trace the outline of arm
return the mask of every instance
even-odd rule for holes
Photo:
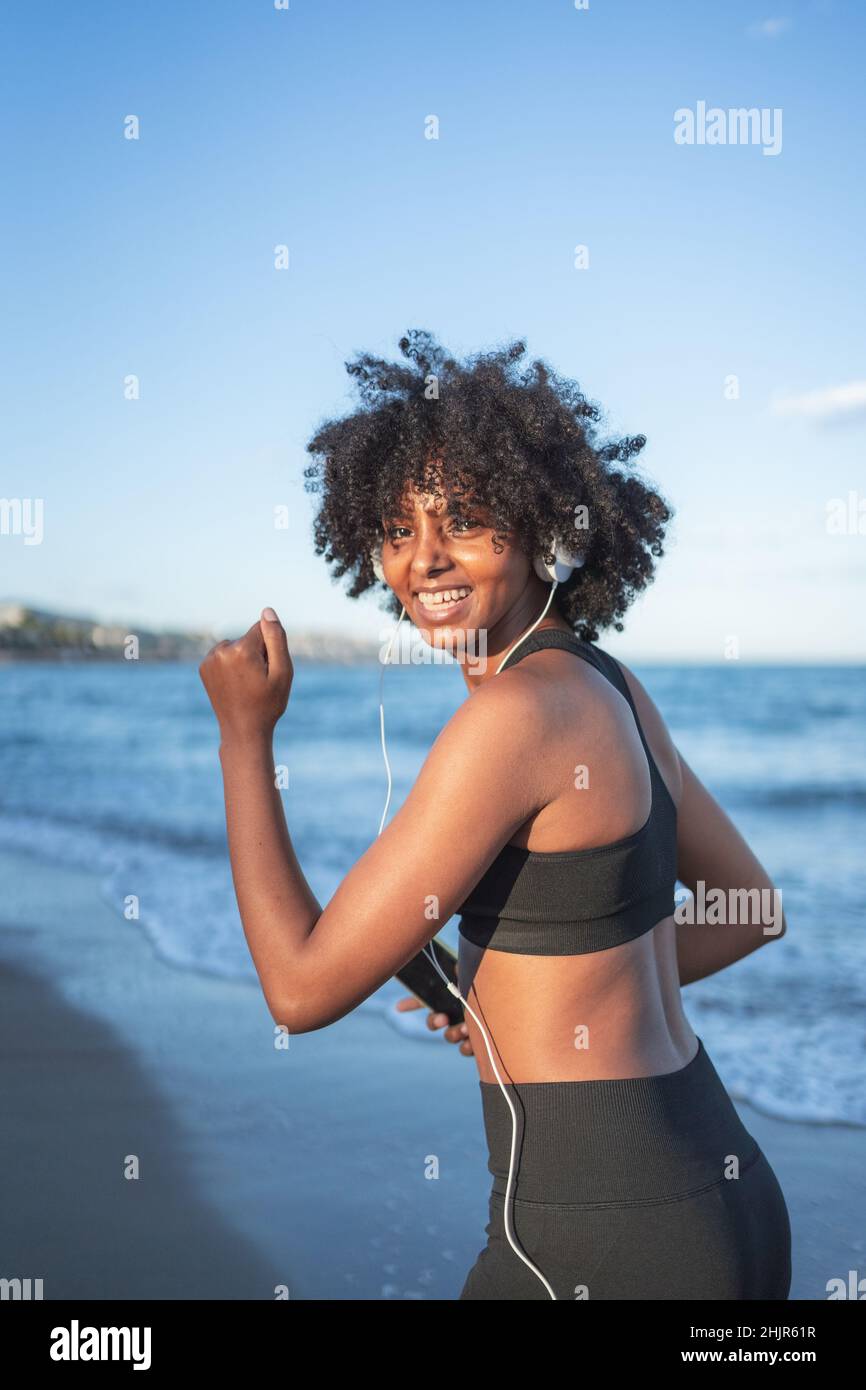
[[[272,735],[290,688],[291,665],[281,624],[262,620],[239,643],[218,645],[202,665],[202,677],[220,721],[228,837],[233,876],[246,939],[272,1016],[294,1033],[314,1031],[344,1016],[388,980],[430,940],[457,908],[515,830],[547,800],[538,769],[536,711],[525,683],[503,681],[481,688],[466,700],[439,735],[407,799],[382,834],[351,869],[324,910],[317,903],[297,861],[274,782]],[[285,697],[268,699],[268,688],[287,681]]]
[[[725,812],[689,766],[674,745],[661,715],[637,677],[620,663],[656,761],[677,806],[678,880],[694,893],[702,882],[705,894],[720,888],[730,902],[730,891],[741,893],[745,902],[755,902],[755,893],[768,895],[757,902],[781,903],[771,879]],[[677,954],[681,987],[720,970],[786,932],[784,913],[773,923],[762,922],[750,911],[747,920],[733,924],[676,922]],[[751,891],[751,900],[743,896]]]
[[[740,894],[739,900],[750,905],[739,922],[724,924],[679,922],[676,926],[680,977],[682,986],[716,972],[785,933],[787,924],[781,909],[781,894],[721,806],[706,789],[680,754],[682,794],[678,809],[678,877],[694,894],[702,883],[705,895],[713,889],[721,889],[729,903],[731,890]],[[775,920],[769,920],[750,906],[755,902],[773,905]]]

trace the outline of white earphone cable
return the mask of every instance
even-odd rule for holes
[[[397,623],[392,634],[386,653],[381,666],[379,693],[380,729],[381,741],[388,781],[387,796],[380,823],[378,835],[382,833],[390,802],[392,787],[392,775],[386,747],[385,736],[383,695],[385,666],[389,663],[391,651],[400,625],[406,613],[404,605]]]
[[[557,581],[553,580],[551,587],[551,591],[546,604],[540,615],[525,633],[514,643],[500,663],[497,669],[496,674],[500,673],[509,658],[518,645],[528,638],[547,613],[552,601],[553,595],[558,585]]]
[[[546,1277],[519,1247],[513,1234],[510,1212],[510,1204],[516,1151],[517,1117],[511,1098],[508,1094],[495,1061],[487,1031],[475,1012],[456,986],[447,976],[435,958],[435,952],[429,952],[426,946],[423,951],[439,974],[450,992],[462,1003],[481,1031],[494,1074],[511,1113],[512,1121],[512,1139],[508,1180],[505,1198],[504,1215],[506,1236],[516,1255],[536,1274],[547,1290],[551,1299],[556,1300],[556,1295]],[[385,667],[388,663],[395,638],[406,611],[403,607],[383,661],[380,676],[380,697],[379,704],[381,741],[388,779],[388,790],[378,834],[382,833],[391,796],[392,780],[385,739],[383,693]],[[557,585],[554,578],[546,605],[531,627],[514,643],[500,663],[495,674],[499,674],[516,647],[528,638],[548,611]]]

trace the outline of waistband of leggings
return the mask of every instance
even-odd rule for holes
[[[664,1200],[694,1192],[743,1171],[759,1154],[758,1146],[743,1124],[699,1037],[698,1050],[690,1062],[675,1072],[636,1078],[518,1083],[505,1084],[518,1118],[512,1195],[515,1199],[543,1203],[596,1203]],[[512,1142],[512,1114],[497,1082],[479,1081],[494,1193],[506,1194]]]

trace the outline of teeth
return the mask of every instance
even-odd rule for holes
[[[419,593],[418,597],[420,602],[427,606],[438,606],[451,602],[457,601],[467,596],[472,590],[468,587],[441,591],[434,593]]]

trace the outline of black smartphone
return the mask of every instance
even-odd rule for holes
[[[413,995],[434,1012],[446,1014],[451,1025],[464,1022],[464,1012],[462,1004],[446,987],[445,983],[424,951],[421,951],[396,973],[396,977]],[[428,949],[435,957],[446,976],[457,985],[457,955],[439,938],[434,936],[428,944]]]

